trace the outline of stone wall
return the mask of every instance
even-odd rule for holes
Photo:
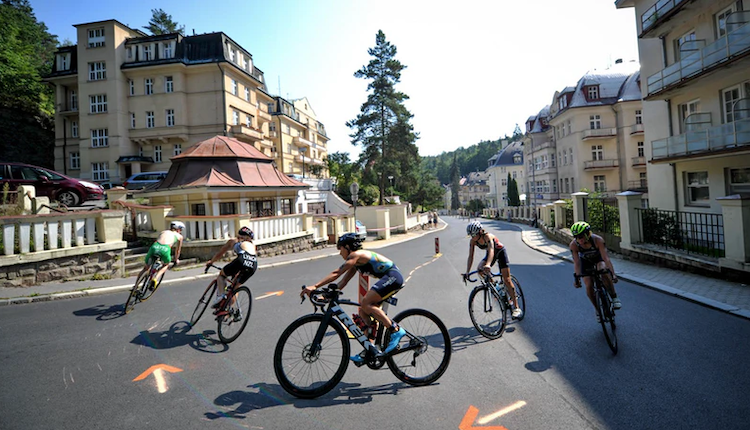
[[[21,287],[39,284],[45,282],[78,279],[107,279],[120,277],[122,272],[122,250],[113,251],[93,252],[89,254],[62,257],[35,262],[23,263],[10,266],[0,267],[0,287]]]
[[[315,249],[327,247],[326,241],[316,243],[312,235],[309,235],[256,246],[258,257],[268,257],[308,251]],[[206,261],[210,259],[219,251],[226,241],[197,241],[195,242],[186,242],[183,246],[181,253],[181,258],[196,258],[200,261]],[[224,258],[230,258],[226,254]],[[231,255],[231,252],[226,253]]]

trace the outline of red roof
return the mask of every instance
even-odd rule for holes
[[[216,135],[218,136],[213,137],[196,144],[183,153],[172,158],[172,161],[187,158],[222,158],[251,159],[272,161],[273,160],[251,145],[229,137]]]

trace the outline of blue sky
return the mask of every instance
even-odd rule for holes
[[[330,137],[329,152],[360,153],[351,143],[345,122],[355,118],[366,97],[367,82],[352,75],[370,60],[366,50],[374,46],[376,32],[382,28],[388,41],[398,48],[397,59],[407,66],[397,88],[411,97],[405,104],[414,115],[412,123],[421,137],[417,142],[421,155],[435,155],[512,133],[517,122],[522,128],[526,119],[551,102],[555,91],[576,83],[587,70],[605,68],[619,58],[638,60],[634,9],[616,10],[613,0],[465,0],[461,2],[414,0],[249,0],[234,2],[212,2],[187,0],[117,1],[85,0],[29,0],[36,15],[60,41],[75,40],[75,24],[111,19],[141,30],[151,17],[151,8],[161,8],[186,29],[186,34],[223,31],[252,54],[256,66],[264,72],[269,91],[289,99],[307,97]]]

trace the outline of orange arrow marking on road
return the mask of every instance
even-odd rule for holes
[[[273,296],[279,296],[283,294],[285,292],[283,291],[276,291],[274,292],[270,292],[262,296],[257,297],[256,300],[258,300]]]
[[[482,430],[509,430],[503,426],[486,426],[476,427],[473,425],[475,421],[478,414],[478,409],[470,405],[464,417],[459,425],[459,430],[475,430],[473,429]]]
[[[163,364],[160,364],[152,366],[133,380],[134,382],[142,380],[148,377],[153,372],[157,387],[158,393],[165,393],[168,389],[164,376],[164,371],[172,373],[182,372],[182,369],[170,366]]]

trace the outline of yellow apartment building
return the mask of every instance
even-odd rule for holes
[[[526,132],[523,138],[523,146],[524,156],[527,161],[525,171],[526,188],[528,192],[525,200],[526,204],[535,206],[551,203],[559,199],[556,150],[556,142],[553,136],[553,130],[549,125],[550,106],[545,106],[540,112],[528,118],[526,122]]]
[[[274,160],[279,170],[286,174],[302,173],[303,163],[322,165],[327,139],[323,125],[316,119],[312,109],[285,112],[280,99],[268,93],[263,72],[256,67],[252,55],[224,33],[220,32],[184,37],[177,33],[152,36],[114,20],[77,24],[77,42],[76,46],[62,47],[56,52],[52,72],[45,80],[55,87],[56,115],[55,169],[75,177],[101,182],[121,183],[134,173],[145,171],[168,171],[171,159],[196,143],[217,135],[232,137],[251,145]],[[300,148],[313,148],[302,157],[298,157]],[[283,118],[292,118],[288,127]],[[318,173],[324,177],[328,175],[325,170]]]

